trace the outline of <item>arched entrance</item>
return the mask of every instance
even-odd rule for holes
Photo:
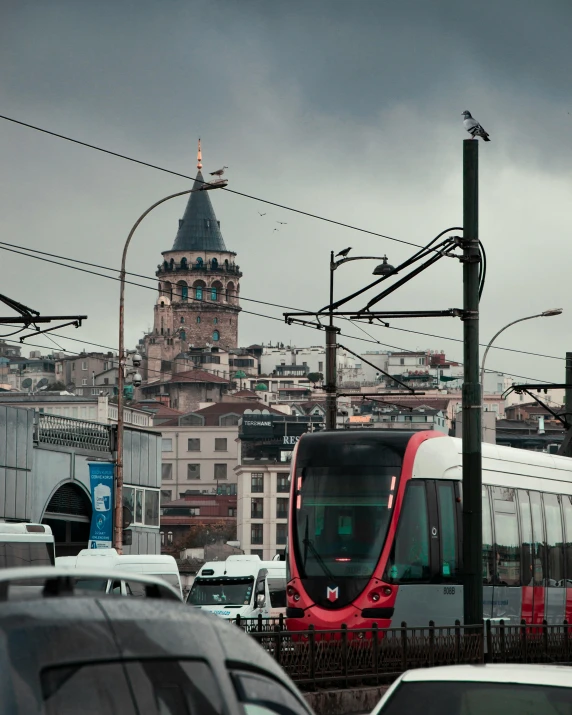
[[[65,483],[57,489],[50,500],[41,522],[50,526],[54,535],[56,556],[72,556],[78,554],[80,550],[88,547],[92,507],[89,496],[81,487],[74,483]]]

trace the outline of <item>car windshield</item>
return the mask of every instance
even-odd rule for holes
[[[27,541],[15,542],[0,542],[0,568],[9,568],[33,566],[49,566],[54,565],[55,561],[54,556],[54,547],[52,543],[44,542],[33,542]]]
[[[431,682],[402,682],[385,706],[373,713],[381,715],[451,715],[572,715],[572,688],[554,687],[538,685],[503,683],[443,681]]]
[[[254,579],[252,575],[248,577],[225,577],[213,578],[197,577],[194,582],[188,598],[188,604],[196,606],[214,605],[237,606],[241,606],[250,604],[253,590]]]

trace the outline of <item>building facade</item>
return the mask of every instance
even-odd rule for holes
[[[31,408],[41,413],[76,419],[92,421],[104,424],[116,423],[118,415],[117,405],[109,401],[107,395],[100,395],[92,397],[80,397],[70,393],[41,392],[34,394],[0,392],[0,405],[7,405]],[[124,420],[126,424],[138,427],[148,427],[153,425],[153,417],[151,412],[133,407],[124,406]]]
[[[307,431],[323,429],[322,417],[303,417],[268,415],[245,415],[241,421],[240,432],[239,462],[236,468],[238,497],[237,506],[237,539],[246,554],[254,554],[265,560],[271,559],[286,548],[290,483],[289,476],[292,453],[299,437]]]
[[[238,462],[238,424],[245,414],[264,411],[268,415],[280,413],[256,401],[218,402],[163,423],[157,428],[162,434],[162,501],[170,501],[196,494],[212,494],[237,495],[237,481],[235,469]]]
[[[25,521],[48,524],[54,533],[57,556],[74,555],[88,546],[92,510],[89,475],[89,461],[113,461],[114,428],[110,425],[41,413],[32,409],[0,405],[0,519],[17,522]],[[124,468],[124,505],[130,508],[134,518],[129,530],[131,543],[124,546],[124,553],[160,553],[159,517],[160,465],[160,435],[145,430],[126,427],[123,456]]]

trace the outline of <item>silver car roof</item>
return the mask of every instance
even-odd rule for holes
[[[38,596],[55,596],[72,595],[76,580],[122,580],[140,583],[150,587],[148,595],[153,595],[157,597],[182,599],[180,592],[161,578],[135,572],[116,569],[96,568],[75,568],[52,566],[45,567],[31,567],[0,569],[0,602],[8,599],[12,583],[20,589],[26,586],[25,582],[30,581],[32,585],[37,586],[37,582],[43,580],[45,584],[43,593],[41,587],[33,592]]]
[[[485,664],[481,665],[460,665],[418,669],[407,671],[402,677],[402,682],[438,681],[461,682],[507,683],[568,687],[572,687],[572,669],[568,666],[521,664]]]

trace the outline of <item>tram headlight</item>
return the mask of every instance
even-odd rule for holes
[[[375,592],[371,595],[372,601],[376,602],[379,601],[380,597],[379,593]]]
[[[387,586],[383,588],[383,594],[386,596],[390,596],[392,593],[392,588]]]
[[[295,593],[293,597],[294,601],[298,602],[300,599],[300,595],[297,593]]]

